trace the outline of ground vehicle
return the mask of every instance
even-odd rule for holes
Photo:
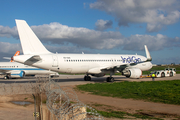
[[[171,77],[176,75],[176,69],[174,68],[165,68],[165,70],[152,71],[150,74],[151,76],[153,73],[157,76],[155,77],[167,77],[167,76]]]

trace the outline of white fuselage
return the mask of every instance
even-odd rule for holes
[[[145,61],[148,59],[147,58],[143,56],[137,55],[118,55],[100,54],[50,54],[46,55],[40,55],[38,56],[42,59],[38,61],[33,63],[27,63],[30,65],[44,69],[50,70],[58,72],[67,73],[97,73],[97,74],[101,72],[97,70],[112,68],[116,66],[119,67],[122,65],[128,65],[125,67],[133,68],[131,67],[138,68],[143,71],[145,71],[151,69],[152,65],[151,62],[145,62],[141,63],[139,62]],[[33,55],[20,55],[14,57],[14,60],[20,62],[24,64],[26,64],[26,62],[25,61]],[[134,65],[130,65],[130,63],[139,63],[139,64]]]

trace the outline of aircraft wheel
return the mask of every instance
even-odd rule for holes
[[[112,77],[107,77],[106,81],[109,82],[114,82],[114,78]]]
[[[91,81],[91,77],[89,76],[85,76],[84,79],[86,81]]]
[[[8,76],[4,76],[5,81],[6,80],[10,78]]]
[[[110,82],[114,82],[114,78],[112,77],[110,77]]]
[[[107,77],[106,80],[108,82],[109,82],[109,78],[111,77]]]
[[[87,81],[87,76],[84,76],[84,80]]]

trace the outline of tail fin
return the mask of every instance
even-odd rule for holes
[[[20,51],[16,51],[16,54],[15,52],[14,56],[18,56],[20,53]],[[10,62],[14,62],[12,58]]]
[[[50,53],[44,46],[40,41],[38,38],[26,22],[27,21],[21,20],[15,20],[16,22],[17,28],[19,35],[21,43],[22,49],[24,54],[30,54],[35,55],[44,54],[48,54]]]
[[[148,61],[152,61],[152,58],[146,45],[144,45],[146,54],[147,60]]]

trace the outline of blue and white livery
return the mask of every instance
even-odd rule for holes
[[[58,76],[58,73],[56,72],[45,70],[43,69],[30,66],[15,62],[0,62],[0,75],[5,75],[4,78],[4,79],[15,78],[21,78],[25,76],[32,76],[37,75],[48,74],[52,76]]]

